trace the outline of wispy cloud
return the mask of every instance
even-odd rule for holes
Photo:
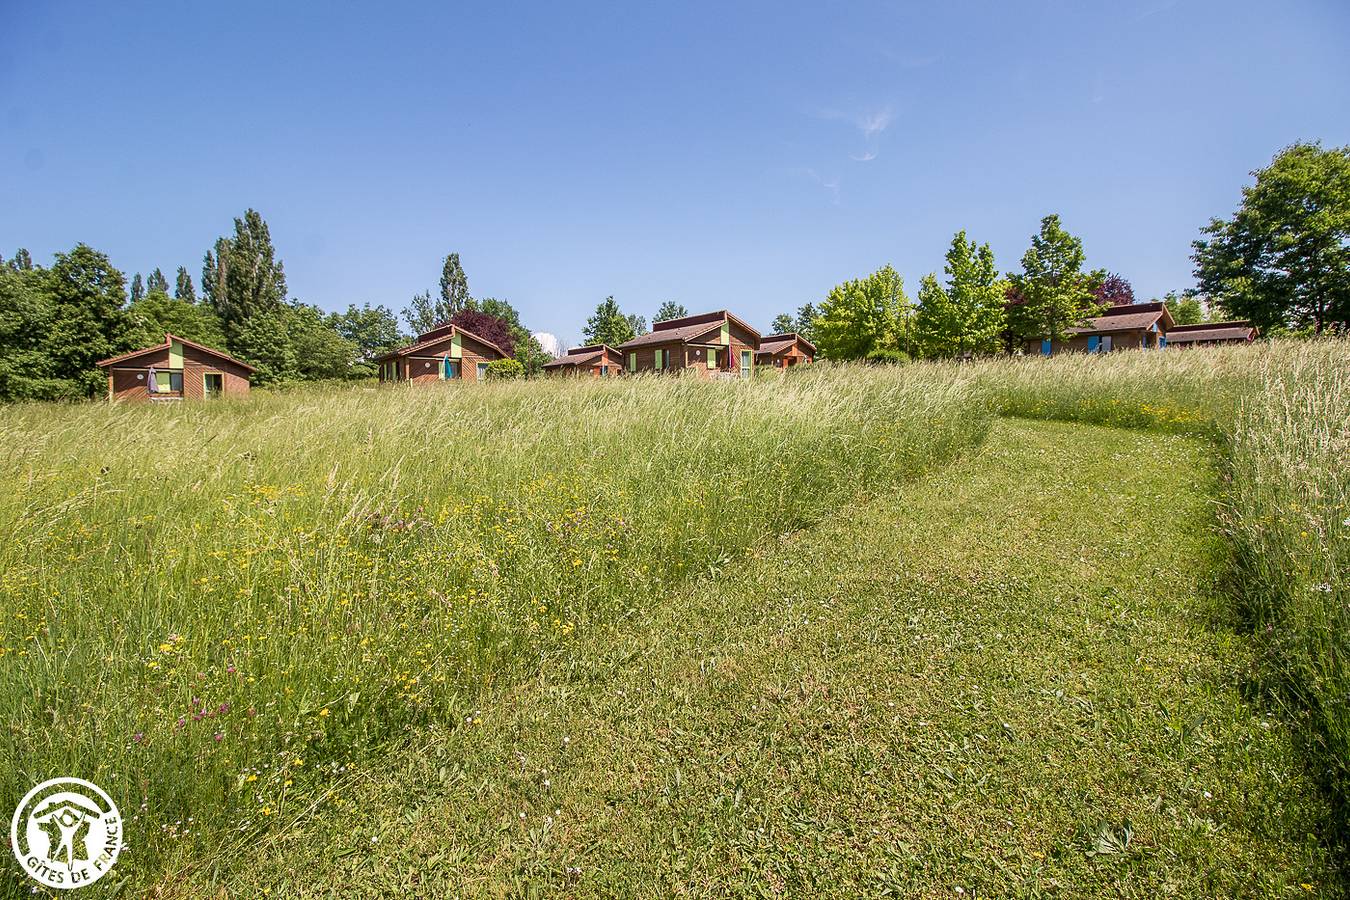
[[[857,162],[868,162],[878,158],[880,138],[895,120],[894,112],[890,106],[849,111],[832,108],[820,109],[815,112],[816,117],[829,121],[841,121],[849,123],[858,131],[864,142],[863,151],[856,153],[850,153],[850,158]]]
[[[874,112],[863,114],[856,119],[855,123],[866,139],[870,139],[884,131],[890,124],[893,118],[893,112],[888,108]]]

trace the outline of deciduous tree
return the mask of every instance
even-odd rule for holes
[[[954,236],[946,257],[947,286],[942,285],[933,273],[923,278],[919,294],[919,306],[915,319],[915,345],[920,352],[933,357],[948,357],[993,352],[998,348],[1005,325],[1004,301],[1007,285],[1000,279],[989,244],[978,245],[961,231]]]
[[[594,313],[588,320],[583,332],[588,343],[604,343],[614,347],[635,338],[637,333],[631,318],[623,314],[612,294],[599,304]]]
[[[795,322],[792,316],[786,313],[782,313],[775,317],[770,327],[770,334],[780,334],[793,332],[795,327]]]
[[[865,278],[846,282],[831,290],[814,322],[815,332],[814,342],[823,356],[835,359],[863,359],[878,351],[903,350],[908,320],[912,307],[903,287],[903,278],[888,265]]]
[[[1304,328],[1320,333],[1330,327],[1345,328],[1350,322],[1350,146],[1324,149],[1317,143],[1297,143],[1283,150],[1268,167],[1253,172],[1255,184],[1242,189],[1242,203],[1230,220],[1213,219],[1203,230],[1204,237],[1193,243],[1194,272],[1199,287],[1231,317],[1248,319],[1263,329]]]
[[[1007,311],[1010,334],[1020,341],[1043,339],[1063,341],[1069,337],[1069,329],[1085,324],[1099,309],[1094,291],[1103,283],[1104,274],[1083,272],[1085,256],[1081,240],[1062,228],[1059,216],[1051,214],[1042,219],[1040,230],[1032,239],[1032,246],[1022,257],[1022,272],[1011,276],[1014,297],[1020,301],[1010,305]]]
[[[678,302],[668,300],[662,303],[658,309],[653,319],[654,323],[685,317],[689,315],[687,308]]]
[[[54,373],[72,382],[77,395],[91,396],[105,388],[104,377],[94,364],[99,360],[133,349],[134,327],[123,307],[126,289],[124,275],[112,266],[107,256],[83,244],[79,244],[68,253],[57,253],[50,274],[50,288],[54,309],[45,349]]]
[[[196,292],[191,278],[185,267],[179,266],[177,272],[176,283],[174,295],[176,299],[194,303],[197,301]]]

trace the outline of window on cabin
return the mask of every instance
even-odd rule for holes
[[[203,382],[204,396],[209,399],[220,396],[223,392],[223,377],[222,373],[213,373],[209,372],[203,374]]]
[[[749,378],[751,373],[753,358],[751,350],[740,350],[740,376],[743,378]]]

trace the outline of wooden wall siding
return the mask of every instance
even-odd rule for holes
[[[205,396],[203,376],[207,373],[220,373],[222,377],[222,396],[243,396],[249,394],[250,384],[247,369],[234,363],[221,360],[184,344],[182,360],[183,400],[202,400]],[[152,366],[162,373],[170,370],[170,350],[166,348],[128,361],[127,365],[112,365],[109,372],[109,399],[121,401],[148,401],[176,396],[161,392],[154,395],[148,393],[148,370]]]
[[[460,331],[458,356],[451,352],[455,340],[453,336],[448,335],[442,340],[423,348],[415,356],[398,358],[394,361],[398,368],[399,380],[420,383],[438,382],[442,380],[440,373],[444,358],[448,353],[460,366],[460,380],[472,382],[477,380],[477,368],[479,362],[491,362],[504,356],[497,351]],[[387,381],[385,368],[381,367],[379,380]]]

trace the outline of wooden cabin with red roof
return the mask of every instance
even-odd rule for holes
[[[166,402],[247,396],[250,390],[250,376],[256,371],[254,367],[222,352],[167,333],[164,343],[103,360],[96,364],[107,375],[109,400]]]
[[[543,369],[546,374],[555,375],[571,375],[583,377],[607,377],[621,374],[623,370],[623,354],[618,350],[605,344],[573,348],[565,355],[544,364]]]
[[[506,353],[496,344],[452,324],[446,324],[419,335],[413,343],[381,355],[374,360],[378,367],[380,383],[404,382],[427,383],[450,380],[455,381],[484,381],[488,363],[508,357]]]
[[[756,353],[760,345],[760,335],[751,325],[725,310],[655,322],[651,331],[617,347],[624,355],[625,370],[631,373],[652,372],[679,372],[704,377],[749,377],[753,373]]]
[[[1156,302],[1131,303],[1102,307],[1097,316],[1088,320],[1084,325],[1067,329],[1070,338],[1066,341],[1043,339],[1028,341],[1025,347],[1027,353],[1047,356],[1065,352],[1101,353],[1129,349],[1161,349],[1167,347],[1168,335],[1175,326],[1170,312],[1164,303]]]
[[[816,346],[796,332],[768,335],[763,337],[756,355],[758,365],[782,369],[786,369],[799,365],[812,363],[816,354]]]

